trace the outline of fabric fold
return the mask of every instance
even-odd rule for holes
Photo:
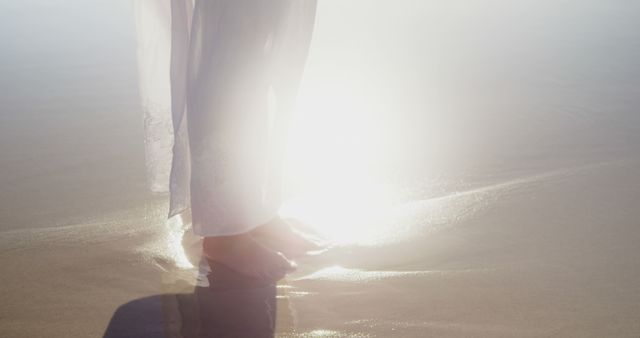
[[[141,104],[144,116],[146,164],[149,186],[153,192],[170,192],[170,217],[191,209],[195,234],[203,236],[221,236],[245,232],[275,217],[281,203],[280,182],[288,127],[306,60],[315,18],[316,0],[136,0],[134,4],[138,34],[138,60]]]

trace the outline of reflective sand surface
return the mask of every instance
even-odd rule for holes
[[[434,231],[428,217],[413,217],[411,235],[400,241],[372,246],[346,246],[310,260],[315,267],[302,272],[290,282],[295,292],[306,292],[301,296],[292,296],[291,301],[299,315],[297,326],[314,337],[314,330],[324,329],[350,336],[505,336],[632,336],[637,333],[637,265],[635,252],[639,233],[635,226],[637,185],[633,183],[638,161],[633,163],[601,165],[518,185],[506,185],[492,193],[478,191],[475,199],[478,206],[490,201],[471,217],[450,218]],[[461,201],[450,197],[451,210]]]
[[[300,113],[292,131],[287,189],[291,197],[281,214],[299,218],[335,245],[329,251],[299,260],[299,270],[278,286],[277,335],[284,337],[635,337],[640,336],[640,226],[640,156],[640,48],[639,5],[626,1],[507,2],[503,1],[437,3],[430,1],[355,1],[321,3],[316,37],[300,102]],[[32,1],[2,5],[0,68],[0,158],[2,170],[0,177],[0,337],[102,337],[117,308],[132,301],[190,290],[193,273],[182,243],[183,225],[178,221],[165,222],[166,197],[149,195],[145,189],[141,118],[137,104],[133,27],[127,1],[70,1],[63,5]],[[138,320],[149,335],[162,335],[163,318],[176,303],[163,298],[151,306],[164,311],[147,313]]]

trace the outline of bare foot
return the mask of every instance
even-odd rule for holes
[[[255,241],[249,234],[240,234],[242,235],[214,237],[205,237],[203,244],[203,250],[204,254],[208,259],[222,264],[234,271],[242,275],[253,278],[271,281],[276,281],[282,278],[289,272],[295,270],[295,264],[285,258],[283,254],[269,249]]]
[[[281,252],[288,258],[293,258],[302,256],[309,252],[321,250],[322,247],[306,236],[294,230],[289,222],[279,217],[277,217],[269,222],[255,229],[250,232],[251,236],[259,242],[272,249]]]

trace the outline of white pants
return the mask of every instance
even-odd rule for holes
[[[306,59],[315,17],[316,0],[195,0],[135,0],[139,47],[140,91],[145,118],[147,168],[151,189],[160,192],[169,190],[171,198],[170,217],[191,208],[194,232],[201,236],[220,236],[244,233],[276,216],[281,203],[280,180],[286,133]]]

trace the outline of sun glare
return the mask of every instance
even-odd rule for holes
[[[392,195],[384,189],[376,177],[381,171],[379,154],[375,149],[382,146],[379,136],[383,130],[382,122],[372,117],[375,103],[371,99],[345,88],[316,85],[304,87],[299,104],[299,112],[292,126],[286,166],[285,185],[295,197],[287,201],[281,210],[281,215],[298,218],[312,226],[318,233],[339,244],[354,244],[374,241],[384,227],[382,214],[390,209]],[[350,88],[363,88],[366,83],[361,83],[342,84]]]

